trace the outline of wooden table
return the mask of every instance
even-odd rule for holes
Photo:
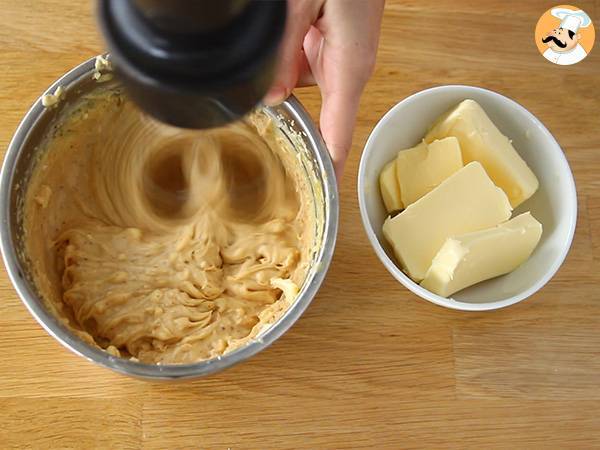
[[[354,138],[354,147],[341,188],[341,221],[336,255],[324,285],[308,311],[284,337],[258,356],[221,374],[189,383],[154,384],[119,376],[70,353],[42,330],[18,299],[4,272],[0,276],[0,448],[208,448],[212,449],[381,448],[600,448],[600,44],[584,62],[568,68],[551,65],[539,55],[532,38],[536,20],[553,2],[539,1],[408,0],[387,2],[377,66],[363,99]],[[563,146],[575,175],[579,197],[579,221],[573,246],[565,265],[544,289],[527,301],[504,310],[487,313],[464,313],[447,310],[421,300],[398,284],[377,259],[366,238],[358,212],[355,178],[361,150],[374,123],[394,104],[411,93],[428,87],[452,83],[471,84],[497,90],[523,104],[546,124]],[[59,75],[103,49],[93,19],[92,3],[51,0],[0,0],[0,148],[5,149],[14,130],[31,103]],[[297,92],[314,117],[318,117],[319,95],[314,88]],[[576,3],[591,15],[600,31],[600,1],[580,0]]]

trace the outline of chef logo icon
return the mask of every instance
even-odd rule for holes
[[[595,35],[594,27],[590,17],[582,10],[576,7],[568,5],[561,5],[548,10],[540,19],[536,27],[535,38],[540,53],[550,62],[560,65],[571,65],[582,61],[589,53],[594,45]]]

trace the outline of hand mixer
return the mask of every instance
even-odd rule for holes
[[[163,122],[183,128],[211,128],[236,120],[254,108],[267,92],[273,80],[278,46],[284,30],[287,2],[279,0],[100,0],[98,5],[101,30],[108,46],[116,73],[130,98],[143,110]]]

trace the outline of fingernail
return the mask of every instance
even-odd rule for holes
[[[285,100],[287,96],[287,92],[285,88],[278,86],[270,89],[263,100],[264,103],[268,106],[275,106],[281,104]]]

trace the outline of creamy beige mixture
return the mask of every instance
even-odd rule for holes
[[[41,158],[31,180],[25,202],[26,249],[33,265],[36,284],[54,312],[83,338],[116,355],[157,363],[186,363],[219,356],[247,342],[286,310],[306,276],[313,240],[313,205],[304,175],[298,170],[298,160],[267,116],[259,112],[248,119],[220,129],[201,131],[180,130],[157,123],[143,116],[117,92],[89,99],[62,122]]]

